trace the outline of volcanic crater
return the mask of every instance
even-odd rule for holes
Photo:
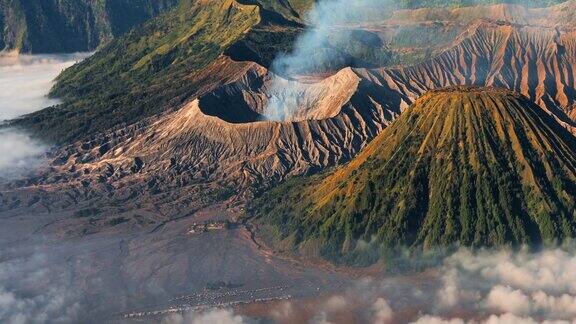
[[[261,66],[256,66],[237,81],[220,87],[209,93],[199,98],[199,107],[201,112],[207,115],[217,117],[229,123],[236,124],[263,121],[290,122],[299,122],[309,120],[319,120],[332,118],[339,114],[342,108],[351,98],[358,88],[360,78],[349,68],[345,68],[328,77],[316,76],[304,76],[288,79],[272,73]]]

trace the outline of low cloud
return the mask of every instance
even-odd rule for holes
[[[87,56],[87,54],[71,54],[69,55],[24,55],[14,56],[0,55],[0,121],[11,119],[58,103],[58,100],[47,98],[47,94],[52,86],[53,80],[61,71]],[[23,176],[27,172],[37,167],[42,161],[42,157],[48,148],[45,144],[31,138],[28,134],[21,130],[3,128],[0,123],[0,180],[9,180]]]
[[[426,315],[411,323],[414,324],[464,324],[464,320],[458,318],[452,319],[445,319],[440,317],[428,315]]]
[[[430,307],[430,314],[420,317],[414,323],[575,323],[576,315],[576,250],[572,248],[562,249],[558,248],[534,252],[525,250],[514,252],[510,250],[473,252],[463,249],[445,259],[439,271],[443,273],[437,295],[439,302],[438,307]],[[454,316],[459,313],[471,314],[466,318]]]
[[[243,315],[241,309],[217,309],[169,315],[162,319],[163,324],[189,324],[206,323],[241,324],[266,323],[268,319],[278,323],[339,323],[348,322],[377,324],[400,323],[435,324],[561,324],[576,323],[576,296],[570,292],[570,283],[557,280],[558,284],[527,286],[525,281],[519,281],[512,285],[502,276],[491,276],[498,264],[510,263],[526,274],[539,276],[549,271],[548,265],[556,264],[561,266],[571,262],[576,258],[575,249],[565,250],[555,249],[535,253],[502,251],[473,253],[464,249],[444,259],[440,266],[411,275],[378,279],[367,278],[356,281],[354,285],[335,294],[314,299],[285,301],[271,305],[268,315],[264,314],[260,320]],[[86,291],[79,287],[74,278],[76,270],[56,260],[55,253],[14,253],[3,249],[0,254],[0,323],[39,323],[78,322],[91,318],[86,316],[90,303],[85,303]],[[569,268],[555,269],[552,275],[556,278],[571,275]],[[456,302],[447,303],[438,297],[447,293],[458,298]],[[67,247],[60,253],[62,258],[68,253],[77,248]],[[111,296],[122,293],[109,286]],[[11,259],[12,254],[20,257]]]
[[[62,71],[76,62],[86,57],[86,54],[73,54],[69,55],[33,55],[5,56],[0,55],[0,120],[8,120],[58,103],[58,100],[47,98],[46,96],[53,83],[54,78]]]
[[[576,248],[555,248],[537,252],[504,250],[474,252],[464,249],[438,259],[436,265],[411,274],[389,275],[381,279],[366,278],[357,281],[351,286],[336,294],[305,301],[293,300],[274,305],[265,317],[279,323],[303,322],[308,323],[345,323],[349,322],[378,324],[397,323],[440,324],[561,324],[576,323],[576,295],[574,291]],[[414,262],[419,263],[421,259],[415,258]]]
[[[482,320],[472,320],[466,321],[462,319],[458,318],[447,319],[440,317],[427,315],[422,317],[416,321],[412,322],[412,324],[573,324],[575,321],[555,320],[551,321],[547,320],[541,321],[536,320],[530,317],[524,317],[509,313],[497,315],[493,314]]]
[[[49,147],[31,138],[27,133],[12,129],[0,129],[0,180],[5,179],[9,180],[20,177],[29,171],[39,166],[43,159],[43,156]]]
[[[383,298],[377,298],[372,307],[373,314],[374,324],[383,324],[388,323],[394,318],[393,312],[387,301]]]
[[[48,266],[47,256],[40,254],[33,254],[32,256],[19,258],[0,263],[0,322],[5,323],[64,323],[77,321],[81,313],[79,290],[71,288],[68,284],[72,274],[67,271],[51,271]]]
[[[492,309],[497,311],[508,312],[519,315],[529,314],[531,306],[529,298],[520,290],[506,286],[498,285],[491,289],[491,290],[486,298],[486,302],[489,309]]]
[[[162,324],[243,324],[254,323],[239,315],[235,315],[233,311],[225,309],[216,309],[205,312],[190,312],[183,314],[171,314],[162,320]]]

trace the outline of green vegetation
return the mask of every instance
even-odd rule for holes
[[[314,5],[315,0],[285,0],[281,1],[277,0],[241,0],[237,2],[254,5],[259,5],[263,10],[265,12],[270,15],[279,15],[289,20],[298,21],[305,16],[306,12]]]
[[[59,76],[51,94],[64,100],[65,104],[40,111],[15,122],[20,125],[36,131],[39,135],[59,143],[74,140],[122,124],[131,123],[167,109],[166,106],[178,106],[212,79],[218,77],[219,67],[203,76],[194,75],[203,68],[214,62],[230,44],[239,38],[251,27],[259,22],[258,7],[241,5],[229,0],[198,4],[191,0],[185,0],[172,11],[115,40],[87,60],[65,71]]]
[[[97,0],[93,1],[85,0],[0,0],[0,49],[13,50],[29,53],[53,53],[87,51],[94,50],[100,45],[124,33],[134,26],[140,24],[163,11],[177,4],[179,0]]]
[[[264,194],[251,205],[248,213],[262,230],[263,236],[275,246],[305,254],[317,254],[333,261],[358,264],[370,263],[401,245],[417,251],[458,244],[473,247],[531,244],[549,244],[574,236],[576,229],[576,141],[566,130],[539,108],[522,97],[504,91],[494,90],[452,89],[426,94],[347,165],[323,175],[293,179]]]

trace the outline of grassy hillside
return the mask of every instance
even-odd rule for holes
[[[404,246],[414,249],[428,249],[457,243],[471,247],[550,243],[574,236],[576,229],[576,140],[541,109],[520,96],[501,90],[450,89],[426,94],[379,136],[349,164],[330,173],[310,178],[294,179],[266,193],[251,206],[249,213],[262,230],[263,236],[275,246],[308,254],[320,255],[334,261],[353,262],[370,262],[390,248]]]
[[[1,30],[0,49],[13,50],[29,53],[52,53],[86,51],[90,51],[127,31],[134,26],[143,22],[178,3],[178,0],[34,0],[0,0],[0,25],[4,25]]]
[[[116,40],[82,63],[63,72],[59,77],[51,95],[63,98],[65,104],[35,113],[17,122],[20,126],[27,127],[57,142],[63,142],[108,129],[116,125],[133,122],[162,111],[168,105],[176,105],[203,86],[202,81],[194,78],[194,74],[211,63],[233,42],[259,21],[258,7],[238,4],[232,0],[203,2],[198,4],[191,0],[185,0],[175,9]]]

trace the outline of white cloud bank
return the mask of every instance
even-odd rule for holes
[[[183,315],[179,314],[171,314],[162,320],[162,324],[246,324],[252,322],[241,316],[233,314],[233,311],[226,309],[216,309],[205,312],[190,312]]]
[[[53,83],[54,78],[66,68],[72,65],[76,62],[86,57],[86,54],[72,54],[70,55],[22,55],[16,56],[8,55],[0,56],[0,120],[5,120],[14,118],[58,103],[56,99],[50,99],[46,97]]]
[[[557,248],[533,253],[526,251],[517,252],[507,251],[473,253],[467,250],[461,250],[446,259],[441,269],[442,277],[442,284],[437,293],[439,304],[431,310],[434,314],[422,316],[415,323],[526,323],[576,323],[576,252],[575,248],[565,249]],[[473,314],[472,318],[462,319],[451,315],[462,311]]]
[[[14,118],[59,103],[54,99],[50,99],[46,97],[55,78],[61,71],[87,56],[87,54],[72,54],[68,55],[22,55],[18,56],[0,55],[0,121]],[[29,135],[22,131],[13,129],[0,128],[0,180],[17,178],[23,175],[28,171],[37,167],[42,162],[41,158],[49,146],[31,139]]]
[[[374,324],[403,323],[430,324],[576,324],[576,248],[562,249],[558,248],[532,252],[523,250],[518,252],[506,250],[473,252],[463,249],[441,260],[440,265],[413,276],[390,277],[381,280],[367,279],[358,280],[353,287],[315,303],[313,308],[305,307],[297,300],[283,302],[272,309],[268,318],[280,323],[288,323],[303,319],[301,312],[308,311],[306,323],[318,324],[339,323],[343,314],[350,314],[354,322]],[[216,311],[221,323],[248,323],[248,319],[230,311]],[[203,318],[197,315],[184,322],[185,317],[179,317],[175,324],[196,323],[192,319]]]

